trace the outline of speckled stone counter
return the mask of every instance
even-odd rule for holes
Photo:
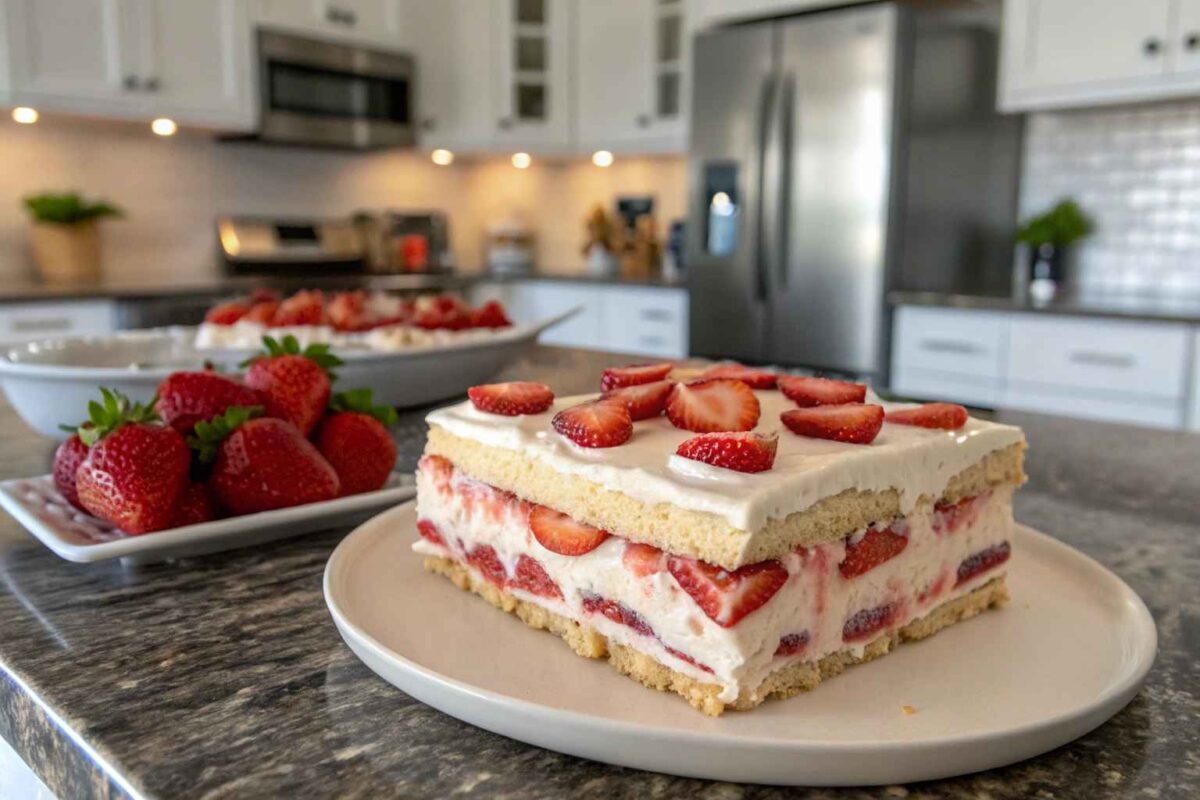
[[[843,791],[783,789],[711,783],[609,767],[524,745],[468,726],[416,702],[374,676],[344,647],[325,609],[320,585],[323,566],[345,529],[203,558],[131,570],[117,564],[75,565],[60,561],[0,514],[0,733],[61,798],[116,797],[257,797],[766,798],[784,797],[1181,798],[1200,794],[1200,437],[1012,413],[1002,418],[1024,426],[1031,444],[1030,483],[1018,496],[1017,516],[1034,527],[1053,533],[1115,570],[1145,599],[1159,626],[1160,654],[1143,692],[1110,722],[1073,744],[1023,764],[937,783]],[[541,347],[510,373],[545,380],[561,393],[587,391],[611,357]],[[0,407],[0,478],[44,472],[53,445],[31,434],[6,406]],[[421,411],[402,417],[400,466],[412,468],[424,443]]]

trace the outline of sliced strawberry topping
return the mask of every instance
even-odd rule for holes
[[[853,615],[843,624],[843,640],[847,642],[864,639],[889,626],[894,620],[898,612],[898,605],[889,603],[875,608],[861,610]]]
[[[665,554],[659,549],[650,545],[633,542],[627,542],[624,549],[622,559],[625,566],[638,577],[643,577],[663,571],[667,567]]]
[[[610,536],[608,532],[579,522],[566,515],[544,506],[534,505],[531,511],[529,521],[530,528],[534,536],[541,545],[552,552],[562,555],[571,556],[583,555],[595,549]]]
[[[324,301],[322,293],[318,291],[302,290],[280,303],[274,314],[270,324],[275,327],[317,325],[322,324],[324,317]]]
[[[801,407],[814,407],[824,405],[836,405],[864,402],[867,387],[863,384],[825,378],[797,376],[779,376],[778,385],[784,395]]]
[[[603,393],[603,399],[620,401],[625,405],[633,421],[639,421],[660,415],[663,411],[674,384],[672,381],[665,380],[610,390]]]
[[[236,301],[216,305],[205,314],[205,322],[223,326],[233,325],[249,311],[249,306],[246,302]]]
[[[726,378],[741,381],[754,389],[763,390],[775,388],[778,376],[774,373],[767,371],[748,367],[738,364],[721,364],[710,368],[702,374],[703,379]]]
[[[789,576],[786,570],[778,561],[767,561],[744,566],[732,572],[704,562],[681,556],[671,556],[668,560],[668,569],[679,584],[709,618],[722,627],[729,628],[768,602],[783,585]]]
[[[556,431],[581,447],[598,448],[618,446],[628,440],[633,433],[632,418],[624,403],[614,400],[601,399],[570,407],[555,415],[552,424]]]
[[[890,423],[900,424],[947,430],[955,430],[962,427],[968,421],[968,412],[962,405],[948,403],[932,403],[910,408],[887,412],[886,421]]]
[[[634,365],[623,367],[605,369],[602,374],[601,389],[604,393],[618,388],[654,382],[662,380],[671,372],[673,364],[665,363]]]
[[[654,632],[640,615],[620,602],[604,598],[598,595],[590,593],[584,593],[582,601],[582,608],[589,613],[599,613],[613,622],[627,626],[639,633],[646,636],[655,636]]]
[[[839,565],[839,570],[844,578],[852,578],[865,573],[896,556],[905,549],[908,543],[907,526],[901,522],[889,527],[881,528],[872,525],[858,541],[847,543],[845,559]]]
[[[760,416],[760,404],[753,392],[745,383],[737,380],[718,378],[676,384],[667,400],[666,414],[675,427],[700,433],[731,431],[747,431],[754,428]]]
[[[422,518],[417,520],[417,528],[421,537],[434,544],[443,547],[447,547],[446,542],[435,523],[428,519]]]
[[[791,410],[783,413],[780,418],[788,428],[798,435],[857,444],[868,444],[874,440],[880,431],[884,420],[884,409],[877,405],[848,404],[835,406],[823,406]]]
[[[1010,557],[1011,549],[1008,542],[1002,542],[972,555],[963,560],[957,570],[956,586],[963,584],[977,576],[994,568],[1007,561]]]
[[[255,302],[243,317],[243,321],[259,323],[263,325],[267,325],[271,323],[280,304],[278,300],[270,299]]]
[[[778,441],[778,434],[767,434],[749,433],[708,433],[688,439],[679,445],[676,454],[682,457],[699,461],[715,466],[746,473],[755,473],[769,470],[774,464]]]
[[[536,560],[522,553],[518,559],[511,585],[535,595],[562,599],[563,595],[559,587],[549,576],[542,565]]]
[[[780,640],[779,644],[775,652],[775,656],[786,656],[798,654],[804,650],[808,643],[810,638],[809,632],[806,631],[784,635]]]
[[[697,661],[687,654],[667,645],[663,644],[664,649],[674,657],[691,665],[706,673],[713,674],[714,671],[708,666]]]
[[[550,407],[554,399],[554,394],[546,384],[531,382],[510,382],[475,386],[468,389],[468,396],[475,407],[483,412],[506,416],[513,416],[542,413]]]
[[[513,325],[502,304],[497,301],[492,300],[487,302],[482,306],[470,312],[470,326],[478,328],[503,328]]]
[[[973,525],[979,514],[981,501],[989,495],[985,494],[964,498],[954,503],[940,502],[935,505],[932,526],[935,532],[951,534],[963,528]]]
[[[473,566],[482,574],[485,579],[499,587],[503,587],[507,580],[507,572],[494,549],[488,545],[478,545],[466,555],[467,562]]]

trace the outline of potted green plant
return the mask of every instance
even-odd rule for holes
[[[1048,211],[1028,219],[1020,227],[1016,235],[1017,241],[1028,245],[1030,291],[1035,299],[1051,299],[1067,281],[1066,268],[1070,247],[1093,231],[1094,224],[1073,199],[1068,198],[1061,201]]]
[[[31,242],[34,258],[42,279],[48,283],[66,283],[95,282],[100,278],[100,240],[97,222],[105,217],[120,217],[123,212],[117,207],[105,201],[85,201],[77,192],[62,193],[45,193],[25,197],[23,202],[32,219]]]

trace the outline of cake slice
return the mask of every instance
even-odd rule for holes
[[[897,642],[921,638],[1007,600],[1004,577],[1010,552],[1012,492],[1023,480],[1024,437],[1018,428],[967,418],[965,410],[948,404],[915,407],[874,403],[859,384],[775,375],[739,367],[676,383],[669,365],[650,365],[604,375],[605,396],[556,398],[541,384],[508,384],[472,389],[472,400],[430,413],[428,445],[417,472],[418,550],[427,567],[532,625],[560,635],[579,655],[608,659],[618,670],[652,688],[677,692],[706,714],[753,708],[771,696],[790,697],[853,664],[886,654]]]

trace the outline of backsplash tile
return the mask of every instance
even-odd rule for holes
[[[1033,114],[1028,118],[1020,201],[1020,218],[1043,211],[1065,196],[1073,196],[1096,221],[1096,230],[1079,249],[1075,283],[1083,293],[1139,293],[1200,294],[1200,99],[1181,102]]]

